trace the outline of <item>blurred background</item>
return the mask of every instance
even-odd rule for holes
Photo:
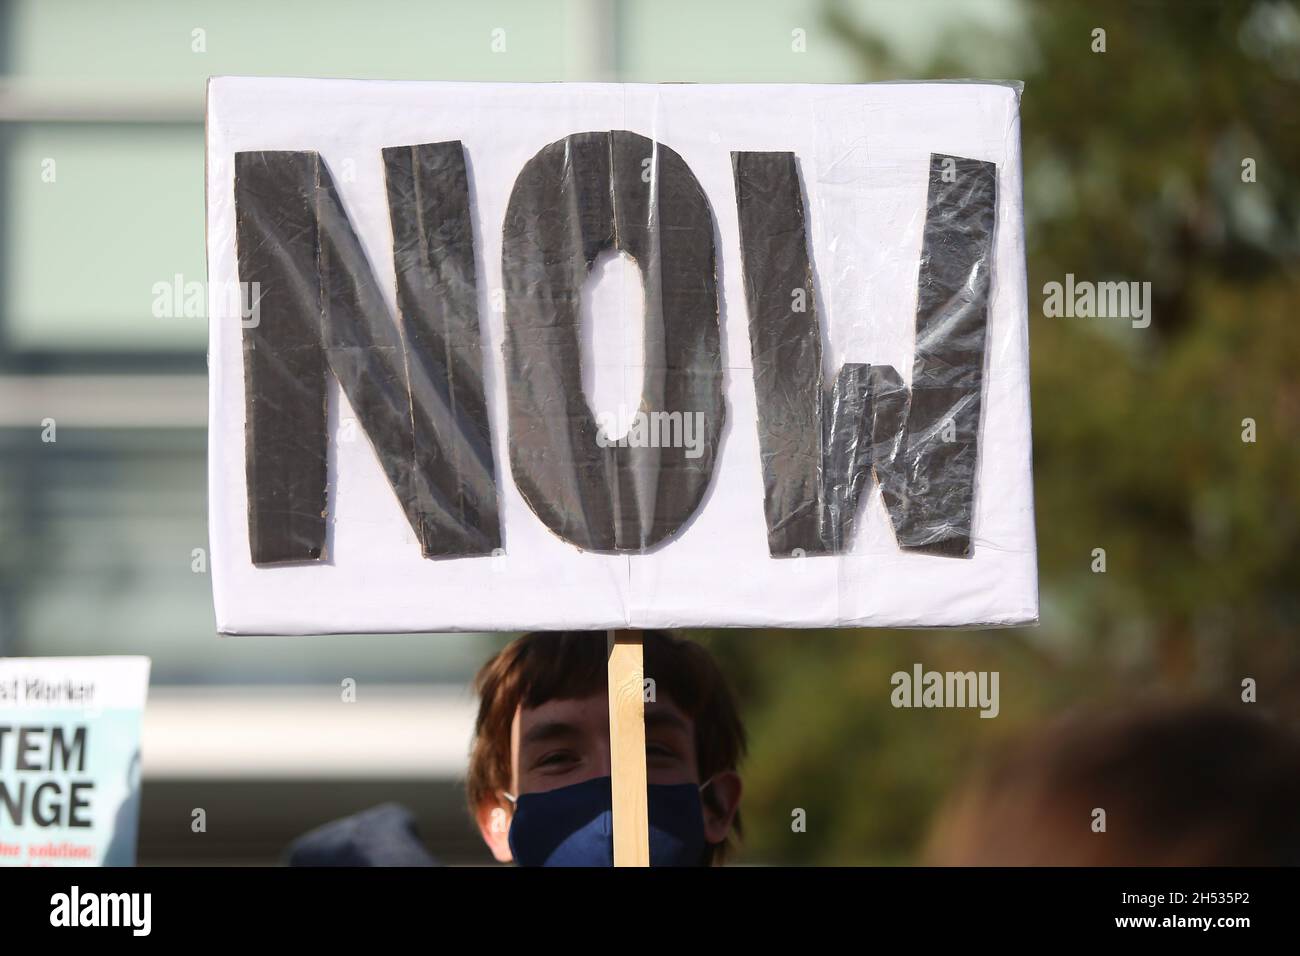
[[[503,635],[350,636],[301,639],[217,639],[206,565],[205,306],[159,308],[157,289],[205,282],[203,101],[209,74],[250,74],[403,79],[854,82],[933,78],[1021,79],[1037,508],[1043,605],[1040,628],[989,632],[698,632],[735,682],[749,727],[744,863],[901,863],[914,861],[937,803],[974,764],[1007,740],[1079,705],[1116,705],[1164,693],[1239,701],[1244,678],[1257,680],[1260,708],[1300,718],[1300,600],[1300,320],[1300,10],[1287,0],[1075,3],[782,0],[563,0],[223,2],[4,0],[0,4],[0,541],[0,655],[148,654],[155,663],[145,723],[140,863],[274,863],[293,835],[390,798],[411,806],[430,849],[451,864],[489,861],[463,809],[461,782],[474,707],[466,683]],[[1002,715],[989,721],[963,710],[893,710],[889,676],[918,662],[933,670],[999,670]],[[1042,288],[1066,277],[1153,283],[1153,324],[1043,317]],[[341,716],[339,684],[356,678],[358,703]],[[190,833],[192,807],[207,809],[208,833]],[[807,810],[807,832],[791,832],[791,809]],[[507,29],[507,51],[492,52],[492,29]],[[57,442],[42,441],[47,418],[57,423]]]

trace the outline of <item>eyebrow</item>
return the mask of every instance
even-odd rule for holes
[[[578,728],[573,724],[561,721],[547,721],[533,727],[521,737],[521,745],[549,741],[578,736]]]
[[[554,720],[541,723],[531,728],[521,738],[520,745],[547,742],[559,739],[577,737],[580,731],[574,724],[564,721]],[[686,721],[676,713],[666,710],[657,710],[646,714],[645,723],[647,731],[654,730],[677,730],[683,733],[690,733],[690,728]]]
[[[685,733],[690,733],[690,727],[682,717],[670,710],[657,710],[653,712],[647,712],[645,716],[645,723],[647,730],[654,729],[675,729]]]

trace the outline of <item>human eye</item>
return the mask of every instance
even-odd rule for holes
[[[555,750],[542,754],[534,764],[535,768],[552,771],[566,769],[576,762],[577,758],[573,752],[568,750]]]
[[[646,748],[647,757],[657,760],[661,762],[679,759],[679,756],[675,748],[667,744],[663,743],[648,741]]]

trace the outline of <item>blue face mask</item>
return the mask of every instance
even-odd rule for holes
[[[516,799],[506,795],[516,805],[507,840],[515,861],[522,866],[612,867],[613,858],[611,777],[605,776],[544,792],[524,794]],[[651,866],[699,866],[707,864],[707,847],[700,793],[703,788],[693,783],[673,785],[648,785],[649,850]]]

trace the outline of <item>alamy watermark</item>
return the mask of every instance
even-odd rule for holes
[[[209,283],[196,280],[186,281],[183,275],[178,273],[169,280],[156,281],[152,287],[152,315],[157,318],[202,318],[208,315]],[[244,328],[257,328],[260,323],[260,311],[261,291],[259,282],[221,282],[212,287],[217,312],[210,318],[228,321],[238,315]]]
[[[1073,273],[1067,273],[1064,283],[1053,281],[1043,285],[1043,313],[1045,317],[1090,318],[1117,318],[1130,320],[1133,328],[1145,329],[1151,324],[1151,282],[1121,281],[1094,282],[1086,280],[1076,281]]]
[[[703,412],[657,411],[631,410],[621,405],[617,412],[602,412],[596,416],[598,426],[597,441],[598,447],[667,448],[685,448],[685,458],[696,459],[703,454],[705,442],[705,416]]]
[[[72,885],[68,892],[55,894],[50,898],[51,909],[49,921],[52,927],[117,927],[130,929],[134,936],[148,936],[151,931],[151,893],[82,892],[78,885]]]
[[[891,704],[896,708],[979,708],[981,718],[995,718],[1000,712],[999,684],[1000,671],[979,671],[953,672],[926,671],[920,663],[915,663],[911,672],[897,671],[891,677]]]

